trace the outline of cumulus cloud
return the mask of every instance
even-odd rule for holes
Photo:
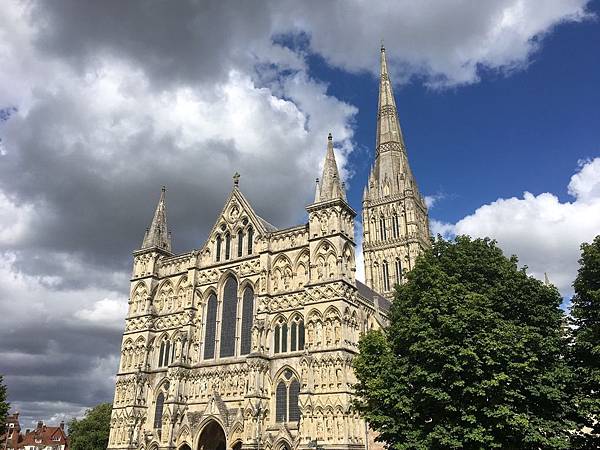
[[[161,184],[168,185],[167,203],[176,252],[200,247],[231,186],[231,174],[241,172],[241,187],[260,214],[278,226],[300,223],[320,169],[328,131],[333,132],[341,175],[350,181],[354,169],[346,164],[352,150],[356,108],[330,95],[327,84],[310,74],[306,56],[312,52],[322,55],[329,64],[351,71],[376,70],[379,39],[385,38],[394,72],[403,79],[418,75],[431,85],[444,86],[475,82],[479,66],[500,69],[523,67],[543,36],[559,23],[586,19],[585,0],[549,0],[542,11],[517,0],[499,0],[466,5],[463,1],[433,4],[429,2],[322,2],[307,8],[296,2],[183,1],[179,2],[108,1],[88,3],[66,0],[58,2],[7,2],[0,10],[0,307],[8,313],[0,316],[0,359],[14,407],[21,410],[26,421],[77,415],[97,402],[111,400],[119,350],[120,330],[131,262],[129,252],[138,246],[157,200]],[[596,193],[584,180],[573,182],[573,190],[582,198]],[[288,43],[296,36],[306,36],[306,44],[296,48]]]
[[[569,202],[561,202],[557,196],[551,193],[533,194],[525,191],[522,198],[499,199],[489,204],[481,206],[472,214],[453,224],[432,222],[432,231],[447,237],[454,234],[465,234],[477,237],[490,237],[496,239],[506,255],[517,254],[521,263],[528,266],[530,274],[542,280],[545,272],[565,297],[572,296],[572,283],[576,275],[581,243],[590,241],[600,233],[600,158],[581,162],[577,172],[572,176],[567,190],[574,199]]]

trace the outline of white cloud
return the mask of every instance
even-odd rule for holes
[[[95,324],[99,326],[106,326],[122,330],[123,328],[123,320],[127,313],[127,299],[123,298],[118,298],[114,299],[104,298],[94,303],[91,307],[77,311],[74,314],[77,319]]]
[[[541,39],[560,23],[581,21],[591,16],[585,11],[589,0],[545,0],[541,8],[539,2],[518,0],[492,0],[475,2],[467,0],[440,1],[422,1],[402,0],[391,2],[385,0],[322,2],[319,8],[306,8],[303,3],[295,2],[290,6],[293,10],[278,10],[280,26],[285,32],[291,25],[311,36],[311,48],[322,55],[332,64],[350,70],[377,71],[375,50],[382,38],[392,58],[392,67],[397,73],[396,80],[416,75],[424,76],[428,85],[443,86],[477,82],[479,78],[478,70],[480,66],[508,71],[528,66],[530,55],[539,48]]]
[[[462,219],[455,224],[449,224],[432,221],[432,231],[447,236],[451,234],[465,234],[477,237],[490,237],[497,240],[506,255],[517,254],[521,263],[528,266],[530,274],[543,281],[546,272],[552,283],[556,285],[566,298],[572,295],[572,283],[576,275],[581,243],[590,241],[600,233],[600,157],[582,164],[572,177],[568,186],[568,191],[575,199],[570,202],[561,202],[557,196],[551,193],[533,194],[526,191],[522,198],[499,199],[489,204],[481,206],[472,214]]]

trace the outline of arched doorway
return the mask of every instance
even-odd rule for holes
[[[204,427],[201,433],[198,446],[198,450],[226,450],[226,440],[224,432],[221,426],[216,422],[217,421],[212,420]]]

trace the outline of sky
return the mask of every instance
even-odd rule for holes
[[[384,41],[411,168],[428,203],[432,232],[449,238],[456,234],[494,237],[507,255],[516,254],[531,275],[542,280],[545,272],[569,303],[581,244],[600,233],[600,0],[546,0],[542,9],[536,1],[515,0],[337,1],[324,2],[142,1],[6,1],[0,9],[0,293],[0,367],[14,411],[20,411],[24,429],[40,419],[52,423],[78,416],[97,403],[112,400],[127,301],[132,251],[139,247],[163,186],[167,186],[168,217],[175,253],[200,248],[232,187],[232,174],[241,172],[240,187],[258,213],[279,228],[303,223],[325,153],[328,133],[333,133],[338,161],[352,207],[360,212],[362,192],[374,154],[380,43]]]

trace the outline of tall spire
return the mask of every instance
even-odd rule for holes
[[[142,246],[143,249],[147,248],[156,247],[171,252],[171,236],[167,226],[166,207],[165,197],[166,189],[164,185],[161,190],[161,195],[150,226],[146,231],[143,241]]]
[[[385,48],[382,44],[381,48],[380,71],[380,81],[376,141],[376,152],[378,153],[390,150],[399,150],[404,149],[404,142],[400,125],[392,87],[388,72]]]
[[[333,148],[333,139],[331,133],[328,134],[328,143],[326,155],[323,167],[323,173],[319,184],[318,182],[315,198],[315,203],[340,198],[346,200],[345,190],[342,185],[340,179],[337,165]]]

